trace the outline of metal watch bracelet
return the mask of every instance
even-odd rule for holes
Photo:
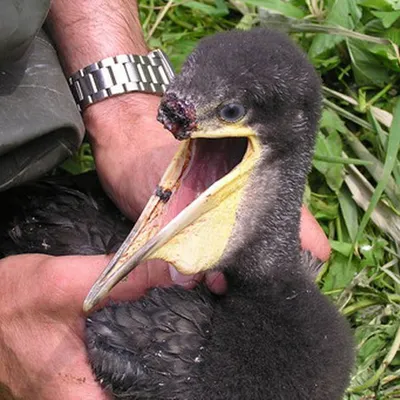
[[[130,55],[118,55],[114,57],[110,57],[89,65],[72,74],[68,80],[69,85],[79,110],[82,112],[85,108],[92,104],[113,96],[131,92],[141,92],[159,94],[163,94],[174,76],[174,71],[166,55],[160,50],[154,50],[146,56]]]

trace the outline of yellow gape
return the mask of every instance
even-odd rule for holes
[[[162,188],[171,190],[173,196],[174,190],[180,185],[180,181],[189,163],[197,139],[204,138],[213,139],[231,137],[243,137],[248,139],[246,152],[241,162],[228,174],[214,183],[164,227],[160,229],[160,222],[165,209],[165,203],[156,195],[152,196],[132,231],[112,260],[93,286],[84,303],[84,310],[88,311],[107,295],[110,290],[142,261],[153,259],[162,259],[171,264],[181,273],[191,275],[208,269],[217,264],[225,249],[236,221],[236,214],[251,174],[261,154],[261,147],[255,131],[239,123],[224,126],[218,129],[199,128],[180,147],[160,182]]]

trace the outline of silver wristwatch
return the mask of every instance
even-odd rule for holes
[[[89,65],[70,76],[68,80],[69,85],[79,110],[82,111],[88,106],[113,96],[131,92],[142,92],[159,94],[163,94],[174,76],[174,71],[166,55],[160,50],[154,50],[146,56],[130,55],[119,55],[114,57],[110,57]]]

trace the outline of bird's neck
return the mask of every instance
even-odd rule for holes
[[[279,277],[286,278],[300,273],[300,219],[302,199],[309,163],[298,150],[295,154],[291,154],[286,157],[267,155],[261,158],[253,173],[254,178],[246,189],[246,198],[252,199],[247,204],[243,204],[238,214],[238,227],[234,233],[234,243],[224,265],[227,275],[228,281],[235,282],[242,287],[247,284],[252,288],[265,285],[265,280],[277,281]]]

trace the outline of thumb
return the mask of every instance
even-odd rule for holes
[[[82,307],[84,300],[98,277],[110,261],[112,256],[99,255],[97,256],[74,256],[52,257],[48,258],[46,263],[51,275],[48,284],[54,286],[51,290],[53,293],[52,297],[56,304],[60,302],[83,314]],[[170,285],[171,281],[167,265],[165,263],[149,262],[138,266],[127,278],[119,283],[111,292],[109,297],[99,304],[101,308],[109,300],[118,301],[135,300],[144,294],[148,288],[157,286]]]

